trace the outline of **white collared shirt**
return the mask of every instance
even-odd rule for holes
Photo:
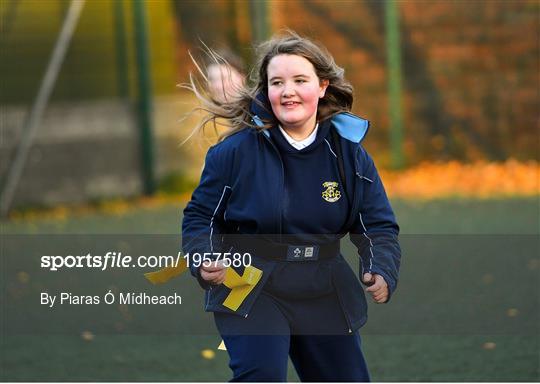
[[[291,144],[295,149],[300,150],[308,146],[314,142],[315,141],[318,129],[318,123],[317,123],[314,130],[313,131],[308,137],[300,141],[296,140],[289,135],[287,133],[279,124],[279,128],[281,132],[289,144]]]

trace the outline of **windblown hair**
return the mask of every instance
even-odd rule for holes
[[[208,54],[207,60],[205,61],[205,65],[208,69],[208,67],[213,64],[223,64],[236,70],[240,74],[244,75],[246,72],[245,65],[241,57],[240,57],[228,48],[219,48],[216,50],[212,50],[213,54]]]
[[[279,55],[295,55],[303,57],[311,62],[320,81],[328,79],[329,83],[324,97],[318,101],[317,120],[324,120],[335,114],[351,110],[353,102],[353,89],[351,85],[344,77],[344,69],[338,66],[329,52],[323,47],[308,38],[302,37],[292,31],[288,31],[284,34],[277,35],[257,47],[257,61],[250,75],[251,84],[237,90],[237,96],[224,102],[216,100],[201,83],[190,73],[190,81],[184,88],[190,89],[201,102],[201,106],[194,109],[193,112],[203,112],[204,116],[193,131],[191,137],[194,133],[204,129],[206,125],[212,124],[217,133],[217,125],[226,126],[227,130],[219,135],[219,141],[245,128],[268,129],[278,123],[272,111],[271,106],[266,97],[262,98],[256,98],[261,94],[268,96],[268,83],[267,68],[271,59]],[[250,107],[253,103],[266,111],[262,126],[258,126],[252,121],[253,113]],[[211,49],[207,48],[208,54],[215,63],[228,65],[227,61]],[[206,80],[205,72],[192,57],[201,76]]]

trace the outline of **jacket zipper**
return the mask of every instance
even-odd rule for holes
[[[343,314],[346,320],[349,329],[348,330],[349,333],[352,333],[352,326],[348,315],[346,311],[344,306],[343,301],[339,293],[334,284],[334,288]],[[358,186],[357,184],[358,180],[354,180],[353,188],[353,192],[351,212],[355,212],[359,204],[356,200],[358,195],[357,190]],[[355,151],[355,155],[353,161],[354,161],[355,173],[357,175],[359,174],[357,158],[358,158],[358,154],[361,148],[358,146]]]
[[[281,169],[281,187],[280,196],[283,196],[284,184],[284,167],[282,159],[280,154],[278,150],[269,137],[268,137],[263,133],[261,133],[274,150],[278,157],[280,163]],[[279,220],[279,231],[280,243],[282,240],[282,199],[279,199],[279,207],[278,212]]]
[[[358,182],[354,176],[353,179],[353,193],[351,203],[351,211],[350,211],[353,216],[349,216],[347,223],[353,223],[356,216],[357,215],[353,212],[356,212],[359,207],[359,202],[357,201],[358,197],[357,189],[359,188],[358,183]],[[357,160],[359,151],[360,151],[360,147],[358,146],[355,151],[354,159],[353,160],[354,164],[355,176],[359,176],[358,164]]]

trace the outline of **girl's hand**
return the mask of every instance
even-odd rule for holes
[[[202,279],[212,284],[217,285],[221,284],[225,281],[226,268],[228,268],[223,265],[223,261],[219,261],[215,262],[212,262],[209,266],[201,265],[200,272]]]
[[[371,294],[373,299],[376,303],[385,303],[388,299],[389,292],[388,285],[382,276],[377,274],[365,273],[363,276],[363,282],[370,286],[365,290]]]

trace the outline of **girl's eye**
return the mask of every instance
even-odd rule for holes
[[[300,83],[304,83],[307,81],[303,79],[297,79],[296,82],[302,84]]]
[[[281,85],[282,82],[280,81],[275,81],[271,83],[271,85],[276,86],[277,85]]]

